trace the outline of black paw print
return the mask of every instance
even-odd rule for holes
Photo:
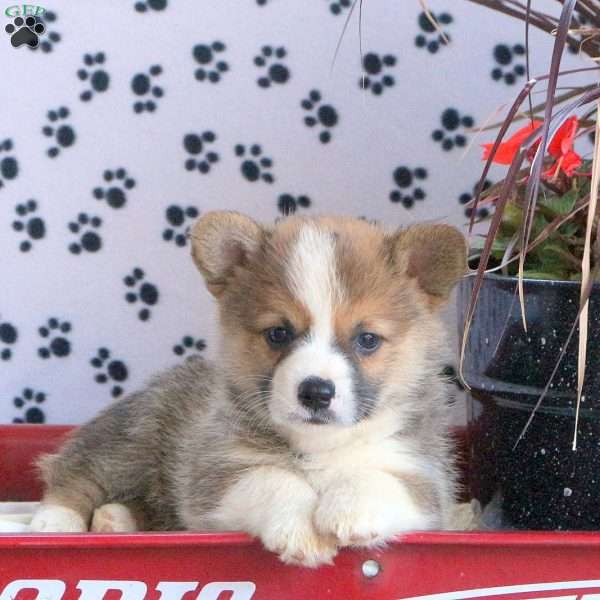
[[[71,330],[71,324],[68,322],[62,322],[55,318],[49,318],[46,325],[39,328],[38,331],[40,336],[48,341],[48,345],[38,349],[38,353],[41,358],[46,359],[53,357],[67,357],[71,352],[71,342],[65,337]]]
[[[311,204],[311,201],[309,197],[305,195],[300,195],[296,197],[290,194],[284,193],[279,196],[277,204],[279,212],[285,216],[293,214],[300,208],[309,208]]]
[[[115,209],[119,209],[126,205],[127,197],[125,190],[131,190],[135,185],[135,180],[127,175],[127,171],[123,168],[118,168],[114,171],[110,170],[105,170],[103,174],[104,181],[113,184],[106,188],[97,187],[93,191],[93,196],[98,200],[105,200],[108,205]]]
[[[499,44],[494,47],[493,54],[495,61],[499,66],[494,68],[491,72],[491,76],[493,80],[498,81],[503,80],[506,84],[511,85],[515,83],[519,77],[525,75],[526,71],[525,65],[521,63],[513,65],[511,70],[504,71],[502,67],[509,67],[512,65],[514,56],[522,56],[526,53],[523,45],[517,44],[511,47],[505,44]]]
[[[53,30],[50,30],[50,24],[54,24],[57,20],[58,17],[56,13],[52,11],[45,11],[41,19],[45,24],[48,30],[44,40],[42,40],[40,47],[43,52],[47,53],[52,51],[55,43],[56,44],[61,41],[61,37],[59,33]]]
[[[147,10],[161,11],[167,8],[168,2],[167,0],[146,0],[142,1],[139,1],[135,3],[134,7],[137,12],[143,13],[149,11]]]
[[[120,360],[111,359],[110,351],[105,348],[99,348],[95,356],[90,360],[90,364],[96,369],[102,370],[102,372],[97,373],[94,378],[97,383],[102,384],[109,382],[113,384],[111,390],[111,394],[113,398],[119,397],[124,391],[121,385],[119,384],[127,380],[129,374],[126,364]]]
[[[266,69],[266,74],[257,79],[257,83],[260,87],[267,88],[274,84],[284,84],[290,79],[290,72],[287,66],[280,61],[286,57],[287,53],[284,47],[280,47],[274,48],[270,46],[263,46],[261,50],[261,54],[254,58],[254,64],[258,67]]]
[[[448,13],[432,14],[440,27],[441,33],[434,25],[427,16],[425,12],[421,12],[418,17],[418,24],[420,28],[424,33],[417,35],[415,39],[415,45],[420,48],[426,48],[431,53],[436,53],[442,45],[447,45],[450,40],[449,34],[441,28],[442,25],[450,25],[453,21],[453,17]]]
[[[385,88],[393,86],[395,82],[394,78],[390,75],[385,73],[385,67],[392,68],[396,63],[396,57],[392,55],[388,54],[381,56],[372,52],[367,54],[363,57],[362,66],[364,72],[359,81],[359,87],[366,90],[370,89],[373,95],[381,95]]]
[[[473,199],[477,189],[478,182],[473,185],[471,192],[465,192],[459,196],[458,200],[461,205],[468,205]],[[482,206],[477,208],[476,218],[481,219],[486,219],[489,215],[489,208]],[[469,206],[464,208],[464,213],[467,218],[470,218],[473,212],[473,208]],[[483,185],[482,192],[488,189],[492,185],[491,181],[486,179]]]
[[[13,419],[13,423],[29,423],[40,424],[46,421],[44,412],[38,406],[46,401],[46,394],[43,392],[36,391],[31,388],[24,388],[20,396],[13,398],[13,405],[18,409],[23,410],[22,416]]]
[[[13,221],[12,226],[15,231],[25,233],[28,239],[21,241],[19,248],[21,252],[27,252],[32,249],[32,242],[44,238],[46,233],[46,229],[44,220],[34,214],[38,210],[38,205],[35,200],[31,199],[24,203],[16,205],[15,212],[19,218]]]
[[[338,113],[334,107],[328,104],[323,104],[321,95],[318,90],[311,90],[307,99],[302,100],[301,105],[304,110],[311,113],[303,119],[307,127],[313,127],[317,125],[325,128],[320,131],[319,136],[320,143],[328,143],[332,136],[329,130],[337,125],[339,118]]]
[[[125,277],[123,281],[128,288],[133,288],[133,291],[127,292],[125,296],[126,301],[133,304],[139,300],[146,306],[138,311],[138,318],[142,321],[146,321],[150,318],[151,314],[149,307],[156,305],[159,299],[159,290],[154,284],[144,281],[145,275],[142,269],[136,267],[133,269],[132,274]]]
[[[201,338],[196,339],[193,337],[188,335],[183,337],[180,343],[176,344],[173,348],[173,352],[178,356],[183,356],[191,352],[191,353],[202,352],[206,347],[206,342]]]
[[[17,177],[19,169],[18,163],[16,158],[12,156],[5,156],[4,153],[9,153],[13,148],[13,143],[11,139],[5,139],[0,145],[0,189],[5,185],[3,181],[8,181]]]
[[[187,241],[187,235],[189,227],[185,226],[187,220],[194,219],[199,215],[198,209],[190,205],[185,209],[177,205],[171,205],[166,209],[165,216],[169,226],[163,232],[163,239],[168,242],[173,241],[177,246],[182,247],[186,245]]]
[[[20,15],[14,19],[13,24],[6,24],[5,29],[6,33],[10,35],[11,45],[16,48],[22,45],[26,45],[33,49],[38,47],[39,41],[39,36],[45,32],[45,28],[44,24],[40,22],[33,16],[27,16],[24,20]]]
[[[83,101],[88,101],[92,99],[94,92],[103,93],[108,89],[110,81],[110,75],[102,68],[95,68],[105,63],[106,57],[103,52],[99,52],[94,55],[88,54],[84,54],[83,59],[84,65],[89,68],[82,68],[77,71],[77,75],[81,81],[89,81],[91,88],[82,92],[79,97]]]
[[[80,254],[83,250],[89,252],[96,252],[101,249],[102,243],[101,238],[95,230],[99,228],[102,224],[102,220],[97,216],[90,216],[85,213],[80,213],[75,221],[69,222],[68,227],[70,231],[78,236],[78,241],[71,243],[68,247],[70,252],[74,254]]]
[[[223,60],[217,60],[218,54],[224,52],[226,48],[225,44],[220,41],[214,41],[211,45],[203,44],[198,44],[193,47],[192,53],[197,63],[201,65],[195,72],[195,76],[198,81],[203,81],[207,80],[213,83],[219,82],[222,74],[228,71],[229,67],[227,62]]]
[[[206,174],[210,171],[211,165],[219,161],[219,154],[213,151],[206,151],[208,145],[214,143],[217,137],[213,131],[205,131],[200,134],[191,133],[184,136],[183,141],[184,148],[192,157],[188,158],[184,163],[186,170],[191,171],[197,168],[201,173]]]
[[[348,9],[352,4],[352,0],[339,0],[333,1],[327,0],[329,3],[329,8],[331,13],[336,16],[342,14],[342,12]]]
[[[148,74],[144,73],[139,73],[134,76],[131,81],[131,89],[135,95],[143,97],[150,95],[157,99],[162,97],[164,93],[163,88],[157,85],[153,85],[153,79],[162,73],[162,67],[159,65],[154,65],[149,68]],[[145,111],[152,112],[156,109],[157,105],[155,101],[151,99],[133,102],[133,111],[136,113],[141,113]]]
[[[246,152],[246,145],[238,144],[234,147],[235,155],[243,159],[240,165],[240,170],[244,178],[250,182],[254,182],[260,179],[267,183],[272,184],[274,181],[274,176],[268,171],[273,165],[272,159],[262,156],[262,149],[260,145],[254,144],[250,146],[248,154]]]
[[[432,134],[433,141],[440,142],[443,150],[448,151],[452,150],[454,146],[463,147],[466,145],[467,139],[463,133],[454,133],[462,127],[467,128],[473,127],[474,121],[472,117],[467,115],[461,117],[458,111],[453,108],[448,108],[442,114],[440,119],[443,129],[436,129]]]
[[[49,125],[44,126],[42,130],[43,134],[47,137],[53,137],[57,145],[50,147],[47,151],[48,156],[52,158],[56,157],[59,153],[61,148],[67,148],[74,144],[76,137],[75,132],[71,125],[65,124],[57,125],[53,127]],[[55,110],[48,111],[47,116],[48,121],[52,123],[64,120],[70,115],[69,109],[63,106]]]
[[[13,352],[11,348],[17,341],[18,337],[18,331],[16,327],[9,322],[4,321],[0,321],[0,360],[7,361],[11,359]]]
[[[396,203],[401,203],[405,208],[409,209],[413,207],[416,200],[419,201],[425,199],[426,195],[425,191],[417,183],[426,179],[428,175],[427,170],[421,166],[414,169],[404,166],[399,166],[394,171],[392,175],[396,188],[390,192],[389,197],[390,201]]]

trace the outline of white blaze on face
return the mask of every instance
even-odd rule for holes
[[[343,299],[343,292],[336,272],[335,241],[333,234],[314,225],[305,225],[301,229],[291,253],[287,271],[288,284],[294,295],[306,308],[310,315],[311,324],[306,341],[297,347],[277,368],[273,380],[273,400],[271,408],[274,419],[279,422],[299,421],[309,416],[308,410],[298,401],[298,385],[307,378],[316,377],[333,381],[336,392],[329,409],[334,413],[336,422],[343,424],[351,424],[355,415],[355,409],[352,397],[352,371],[346,358],[335,348],[334,319],[335,308]]]

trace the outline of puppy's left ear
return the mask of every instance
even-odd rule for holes
[[[212,211],[205,214],[195,223],[190,232],[192,256],[196,265],[204,276],[207,288],[217,298],[222,295],[238,268],[243,267],[260,245],[264,231],[255,221],[239,213],[231,211]]]
[[[421,290],[427,294],[433,306],[437,306],[446,302],[453,288],[458,281],[467,271],[467,248],[466,241],[462,233],[454,227],[442,224],[429,225],[425,224],[419,224],[397,232],[394,247],[394,255],[395,263],[406,276],[414,279]]]

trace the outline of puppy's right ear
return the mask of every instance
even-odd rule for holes
[[[249,255],[259,247],[263,234],[262,228],[250,218],[236,212],[228,211],[213,211],[205,214],[196,222],[190,233],[193,260],[205,279],[208,290],[217,298],[223,293],[236,268],[245,265]]]

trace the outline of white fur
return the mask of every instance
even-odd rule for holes
[[[133,532],[138,529],[135,518],[129,508],[123,504],[115,503],[112,503],[103,505],[94,511],[90,530],[94,532],[105,533],[116,533]]]
[[[31,530],[35,532],[64,532],[68,533],[85,532],[88,530],[87,524],[78,512],[72,509],[63,506],[50,504],[42,504],[35,513],[31,522]]]
[[[267,549],[278,554],[283,562],[311,567],[315,567],[321,564],[330,564],[337,551],[335,541],[326,535],[317,534],[313,524],[313,517],[317,503],[317,494],[306,481],[292,473],[276,467],[258,467],[247,472],[229,489],[218,507],[210,517],[216,528],[231,530],[242,530],[260,538]]]
[[[306,341],[289,356],[278,368],[273,379],[273,400],[271,408],[273,419],[280,424],[302,423],[310,414],[297,400],[298,385],[307,377],[317,377],[334,382],[336,392],[330,407],[338,424],[351,425],[356,414],[352,394],[352,383],[350,366],[342,354],[334,349],[334,307],[343,300],[343,292],[336,273],[335,242],[332,233],[306,224],[300,231],[289,261],[287,274],[289,286],[295,296],[307,309],[310,315],[311,323]]]

